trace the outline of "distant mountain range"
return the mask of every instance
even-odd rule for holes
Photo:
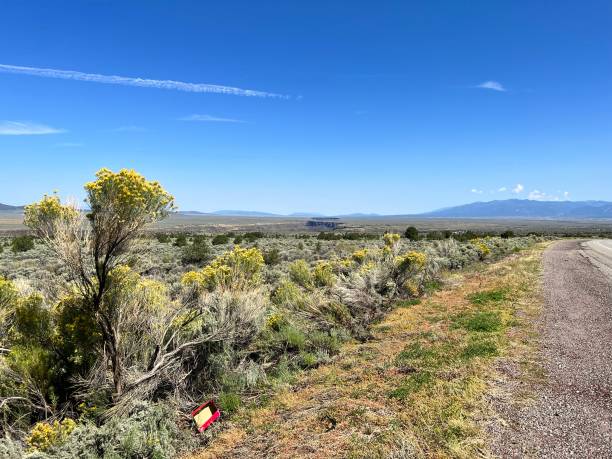
[[[576,219],[595,218],[612,219],[612,202],[598,201],[542,201],[511,199],[485,202],[479,202],[437,210],[419,215],[423,217],[468,218],[527,218]]]
[[[0,211],[19,211],[23,210],[23,206],[16,206],[8,205],[0,203]]]
[[[405,215],[393,215],[394,218],[408,217],[431,218],[532,218],[555,219],[612,219],[612,202],[600,201],[540,201],[515,199],[484,202],[479,202],[441,209],[421,214]],[[204,215],[250,217],[286,217],[302,218],[322,217],[326,215],[318,213],[300,212],[284,215],[265,212],[238,210],[221,210],[209,213],[194,211],[179,211],[180,215]],[[352,218],[382,218],[391,216],[369,213],[353,213],[355,214],[335,215],[335,217]],[[15,206],[0,204],[0,211],[9,211],[14,212],[23,211],[23,206]]]

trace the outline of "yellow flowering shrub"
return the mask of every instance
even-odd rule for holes
[[[356,261],[356,262],[361,264],[365,261],[369,254],[369,250],[365,248],[364,249],[358,250],[354,252],[351,256],[352,260]]]
[[[52,195],[44,195],[40,202],[25,206],[24,217],[24,224],[41,234],[50,234],[54,223],[61,220],[70,220],[78,217],[78,212],[74,207],[67,205],[62,205],[59,197],[56,193]]]
[[[315,266],[312,272],[313,279],[315,284],[320,287],[329,287],[333,286],[335,279],[333,268],[332,264],[328,262],[324,261],[319,261]]]
[[[88,201],[93,215],[97,212],[106,212],[123,221],[129,221],[137,217],[144,217],[148,222],[162,218],[170,211],[174,209],[174,197],[165,191],[157,181],[148,181],[140,174],[133,170],[123,169],[116,173],[103,167],[96,174],[97,180],[85,184],[85,189],[88,195]]]
[[[360,273],[366,273],[370,271],[376,267],[376,263],[374,261],[370,261],[368,262],[367,262],[362,265],[361,266],[359,270]]]
[[[209,291],[213,291],[218,288],[222,289],[243,290],[257,286],[261,281],[261,274],[264,264],[264,260],[263,255],[259,249],[255,248],[246,249],[236,245],[233,250],[226,252],[218,257],[209,265],[198,271],[192,271],[184,274],[181,281],[183,285],[201,288]]]
[[[33,451],[40,451],[44,452],[51,448],[51,447],[60,445],[63,443],[76,427],[76,422],[70,418],[66,418],[60,422],[56,420],[51,423],[45,422],[39,422],[35,424],[26,440],[27,443]]]
[[[425,265],[427,261],[427,257],[424,253],[416,251],[411,251],[395,258],[395,263],[397,267],[400,271],[414,271],[422,269]]]
[[[489,256],[491,252],[490,248],[486,245],[484,241],[480,240],[476,240],[475,239],[474,244],[478,253],[480,260],[484,260],[485,259]]]
[[[394,246],[400,239],[400,234],[394,233],[385,233],[383,236],[383,240],[386,246],[390,248]]]

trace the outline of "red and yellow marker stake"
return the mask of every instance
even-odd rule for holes
[[[199,432],[203,432],[205,430],[215,421],[220,417],[220,410],[216,406],[212,399],[193,410],[191,414],[193,418],[197,428]]]

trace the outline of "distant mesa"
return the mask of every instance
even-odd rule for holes
[[[341,222],[339,217],[313,217],[306,222],[306,227],[313,229],[326,229],[335,230],[343,227],[345,225]]]

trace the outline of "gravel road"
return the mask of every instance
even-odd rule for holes
[[[544,253],[544,307],[540,324],[541,338],[541,356],[546,376],[545,383],[534,386],[535,403],[501,407],[500,414],[506,425],[494,434],[494,453],[500,457],[577,458],[612,458],[612,241],[563,241],[555,244]]]

